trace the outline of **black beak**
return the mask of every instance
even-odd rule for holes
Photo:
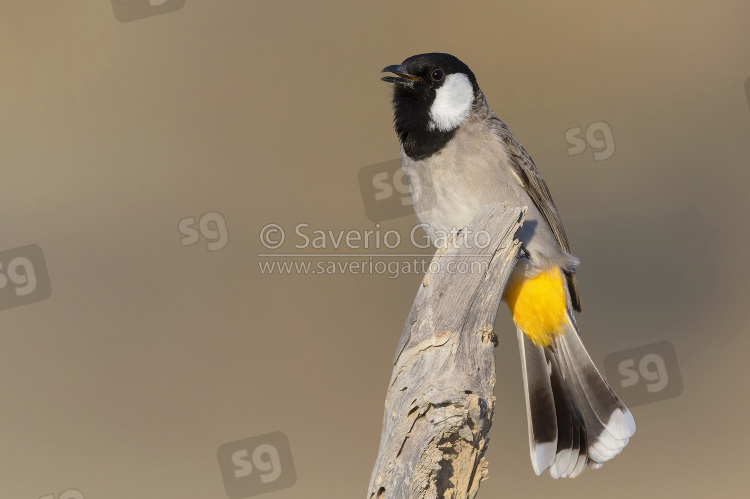
[[[398,76],[386,76],[381,78],[381,80],[390,83],[395,83],[413,87],[415,81],[420,81],[418,77],[409,74],[405,66],[403,65],[391,65],[384,68],[381,72],[390,72],[395,74]]]

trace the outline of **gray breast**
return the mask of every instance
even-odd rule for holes
[[[460,127],[453,138],[440,152],[426,159],[417,161],[410,159],[401,149],[401,159],[404,175],[418,220],[434,243],[444,238],[447,233],[454,233],[468,225],[477,213],[486,205],[499,202],[514,206],[528,206],[526,221],[517,236],[530,253],[537,266],[546,267],[551,264],[567,268],[577,263],[573,257],[561,249],[550,228],[508,165],[507,154],[503,144],[494,133],[480,121],[469,120]]]
[[[500,141],[489,131],[476,122],[468,122],[458,129],[454,137],[440,152],[424,160],[413,161],[401,151],[401,160],[406,182],[409,187],[413,204],[420,223],[429,225],[425,229],[432,238],[438,232],[452,231],[463,228],[487,204],[500,202],[517,205],[526,205],[530,202],[522,188],[513,177],[505,163],[506,153]]]

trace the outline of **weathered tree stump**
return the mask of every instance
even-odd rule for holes
[[[484,456],[488,445],[495,400],[493,393],[495,381],[494,347],[498,345],[493,326],[498,306],[508,279],[515,266],[520,244],[514,237],[524,218],[525,210],[496,204],[484,208],[466,229],[459,234],[450,246],[438,250],[420,287],[402,333],[386,398],[380,447],[369,485],[367,499],[441,498],[475,498],[481,481],[487,476],[487,463]],[[475,236],[481,229],[489,233],[490,245],[485,237],[481,249],[476,246]]]

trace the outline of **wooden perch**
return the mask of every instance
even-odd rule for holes
[[[386,398],[380,447],[369,485],[367,499],[444,498],[466,499],[475,497],[481,481],[487,476],[487,463],[484,457],[496,399],[493,394],[495,381],[494,347],[498,345],[493,329],[497,308],[508,279],[515,266],[520,243],[513,238],[523,221],[526,210],[495,204],[483,209],[447,249],[438,250],[420,287],[402,333]],[[486,246],[487,238],[477,237],[482,248],[475,246],[475,234],[483,229],[490,234],[491,243]]]

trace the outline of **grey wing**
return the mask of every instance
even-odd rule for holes
[[[523,186],[525,190],[545,219],[563,250],[570,253],[570,246],[560,217],[547,186],[537,169],[531,157],[521,144],[517,142],[503,122],[495,117],[496,131],[504,143],[510,159],[510,164]],[[566,273],[573,308],[578,312],[582,311],[580,294],[575,273],[571,271]]]

